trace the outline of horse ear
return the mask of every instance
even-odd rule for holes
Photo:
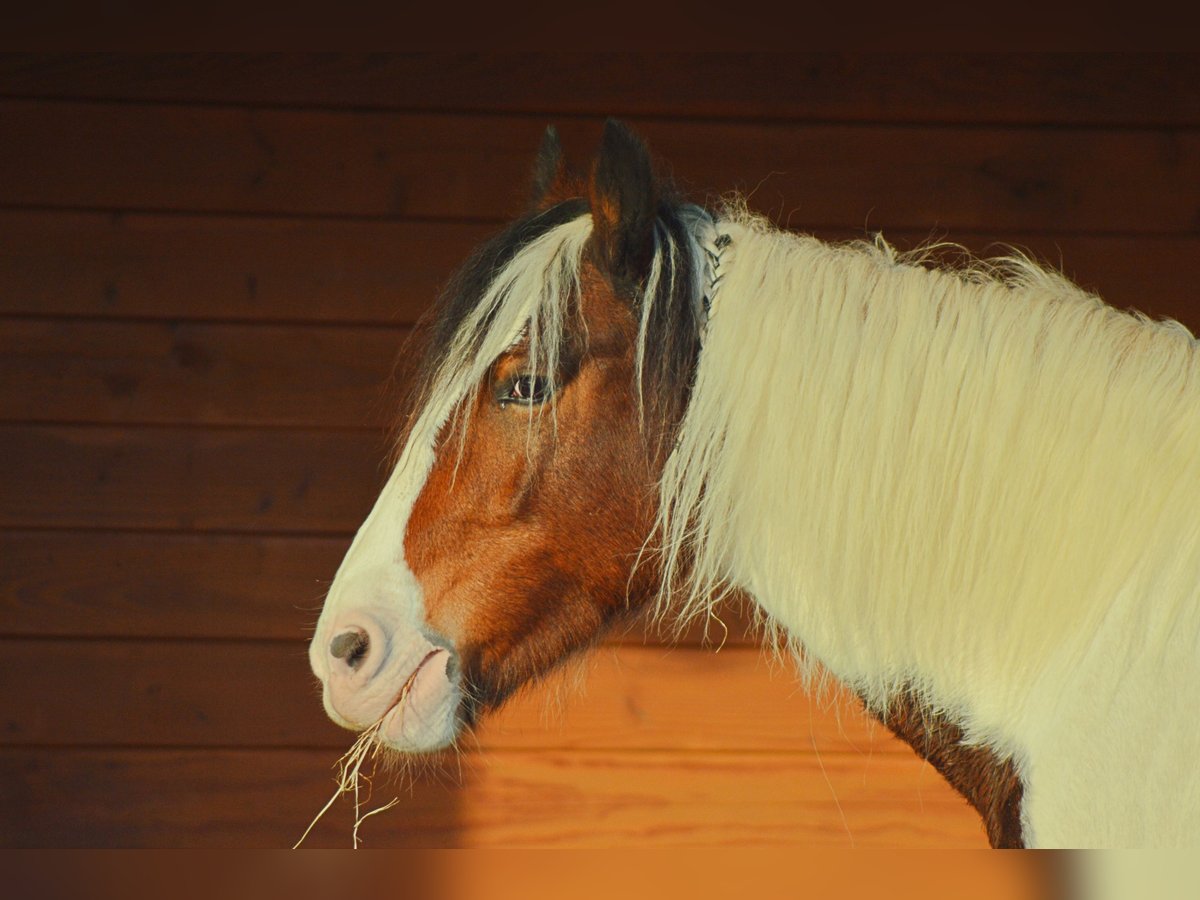
[[[548,200],[565,180],[566,173],[564,156],[557,130],[553,125],[548,125],[545,131],[534,163],[533,180],[531,191],[531,197],[534,208],[546,207]]]
[[[645,276],[653,256],[655,223],[659,205],[659,187],[648,150],[640,139],[620,122],[609,118],[605,125],[600,149],[593,165],[589,185],[589,198],[594,225],[594,232],[602,263],[612,275],[636,281]]]

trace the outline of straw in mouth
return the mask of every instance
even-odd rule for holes
[[[361,773],[362,767],[369,758],[373,765],[383,745],[378,739],[384,720],[404,703],[421,669],[439,651],[435,650],[427,654],[404,682],[394,702],[375,723],[362,731],[349,749],[336,763],[335,792],[311,822],[292,849],[298,849],[311,831],[339,797],[347,793],[354,793],[355,821],[352,833],[352,848],[359,849],[359,828],[365,819],[391,808],[399,802],[398,796],[386,804],[361,814],[360,784],[362,779],[371,784],[371,778]]]

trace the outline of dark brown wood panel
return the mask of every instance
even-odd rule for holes
[[[375,323],[394,326],[414,322],[434,299],[442,283],[494,226],[455,223],[265,219],[175,215],[112,215],[0,210],[0,314],[156,319]],[[984,256],[1005,252],[999,241],[1021,247],[1061,268],[1118,307],[1138,307],[1156,314],[1173,315],[1200,328],[1200,237],[1043,235],[994,229],[982,232],[927,228],[920,230],[887,230],[887,238],[905,249],[935,238],[955,241]],[[820,236],[838,241],[868,234],[863,228],[821,231]],[[804,229],[804,216],[798,212],[791,220],[793,227]]]
[[[0,320],[0,421],[301,426],[379,429],[396,418],[401,391],[390,379],[410,332],[404,328],[320,327],[191,324],[171,321],[155,323],[122,323],[52,319]]]
[[[0,445],[5,448],[4,488],[0,492],[0,527],[115,528],[353,533],[366,516],[382,483],[383,437],[371,433],[236,429],[211,430],[158,428],[135,429],[51,426],[0,426]]]
[[[267,747],[322,747],[330,750],[330,762],[351,745],[354,736],[330,723],[322,708],[318,684],[309,669],[306,641],[299,639],[306,617],[291,615],[297,638],[290,642],[0,640],[0,693],[8,698],[0,718],[0,744],[54,746]],[[875,754],[912,752],[864,714],[855,700],[839,693],[815,699],[803,690],[791,662],[772,661],[755,647],[727,647],[720,652],[690,647],[620,646],[601,648],[514,699],[498,714],[485,719],[464,746],[485,748],[771,750]],[[23,689],[36,670],[39,691]]]
[[[390,114],[0,101],[7,139],[0,144],[0,205],[488,219],[508,218],[520,205],[541,126],[540,118]],[[832,126],[647,120],[639,128],[685,186],[716,193],[738,189],[750,193],[753,207],[824,227],[926,227],[1177,233],[1196,230],[1200,189],[1200,134],[1186,128],[1149,131],[1083,129]],[[597,121],[564,121],[563,136],[571,148],[591,148],[598,136]]]
[[[778,845],[929,847],[987,847],[976,813],[916,757],[769,753],[561,752],[509,751],[467,756],[447,764],[441,779],[423,778],[401,793],[399,807],[367,820],[360,832],[367,847],[552,847]],[[0,845],[30,847],[288,847],[298,838],[332,791],[328,750],[230,750],[6,749],[1,751]],[[314,830],[305,846],[350,846],[351,805],[343,801]],[[380,785],[375,803],[394,795]]]
[[[455,223],[233,218],[201,216],[46,213],[0,210],[0,313],[261,321],[337,321],[400,325],[415,322],[463,258],[495,227]]]
[[[350,542],[349,536],[324,538],[236,535],[93,532],[8,532],[0,532],[0,634],[15,636],[302,639],[316,621],[326,590]]]
[[[405,110],[481,110],[545,114],[762,118],[812,120],[1144,124],[1200,124],[1193,86],[1200,80],[1200,63],[1195,56],[1151,54],[747,54],[645,53],[565,54],[396,54],[11,54],[0,58],[0,96],[129,99],[181,102],[347,107]]]

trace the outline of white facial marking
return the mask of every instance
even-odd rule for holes
[[[582,252],[593,227],[588,215],[554,228],[527,244],[496,277],[474,309],[465,318],[449,348],[399,460],[365,522],[361,526],[332,583],[309,650],[311,669],[323,681],[325,709],[333,720],[344,726],[361,730],[397,707],[397,697],[406,692],[403,722],[389,720],[383,737],[404,749],[430,749],[453,741],[459,686],[448,673],[449,653],[430,656],[437,649],[451,650],[445,636],[432,635],[428,629],[422,587],[405,559],[404,542],[410,516],[433,467],[440,434],[455,424],[450,418],[479,387],[495,360],[525,333],[532,356],[548,371],[555,371],[562,330],[563,298],[577,294]],[[365,636],[363,655],[352,660],[333,656],[332,639],[348,631]]]

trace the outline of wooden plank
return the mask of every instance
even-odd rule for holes
[[[437,294],[439,286],[493,227],[458,223],[233,218],[213,216],[110,215],[0,210],[0,314],[189,320],[374,323],[396,325],[414,322]],[[1043,235],[995,229],[973,232],[930,228],[884,232],[895,245],[910,248],[935,237],[955,241],[984,256],[1004,252],[997,242],[1016,245],[1058,266],[1118,307],[1139,307],[1157,315],[1173,315],[1200,327],[1200,239],[1196,237]],[[820,231],[823,238],[838,240],[867,236],[863,228]],[[792,216],[792,226],[803,227],[803,216]]]
[[[0,631],[6,636],[49,637],[263,638],[296,640],[306,635],[316,620],[326,590],[350,542],[350,537],[328,537],[90,532],[0,532]]]
[[[0,321],[0,421],[248,425],[379,429],[395,419],[402,392],[388,381],[410,332],[400,328],[320,327],[191,324],[175,322],[141,323],[27,319]]]
[[[0,211],[0,311],[7,313],[186,319],[361,322],[400,325],[414,322],[438,293],[441,284],[493,227],[459,223],[311,220],[52,213]]]
[[[527,175],[540,133],[540,119],[391,114],[2,101],[0,107],[7,138],[0,146],[0,204],[47,207],[488,219],[506,218],[523,203]],[[813,225],[856,228],[869,219],[873,226],[1172,233],[1192,232],[1197,224],[1194,198],[1200,190],[1200,135],[1187,129],[1150,132],[1125,130],[808,125],[647,120],[638,127],[683,183],[712,193],[747,190],[756,209],[786,213],[793,209]],[[563,122],[563,137],[573,149],[595,146],[599,123],[582,119]]]
[[[401,796],[399,807],[364,822],[361,835],[367,847],[609,847],[690,846],[985,847],[986,840],[976,814],[916,757],[868,757],[717,753],[554,753],[515,751],[462,758],[463,784],[456,784],[457,770],[451,763],[442,779],[423,778]],[[42,750],[0,749],[0,845],[26,847],[290,847],[330,795],[329,754],[323,751]],[[349,847],[351,816],[348,802],[335,806],[311,834],[306,846]],[[381,785],[376,798],[392,797]]]
[[[308,634],[318,615],[327,588],[349,544],[349,536],[327,537],[55,531],[21,532],[0,532],[0,636],[42,637],[249,638],[292,640]],[[729,630],[727,636],[714,621],[706,641],[702,621],[685,631],[678,641],[686,645],[756,644],[760,641],[745,612],[727,603],[718,613]],[[662,628],[639,620],[617,631],[611,639],[618,643],[662,643],[674,636]]]
[[[866,121],[1011,122],[1059,122],[1118,125],[1200,124],[1200,108],[1194,86],[1200,82],[1200,64],[1194,56],[1175,54],[805,54],[589,53],[585,54],[439,53],[425,54],[9,54],[0,59],[0,95],[15,97],[89,98],[442,111],[481,110],[549,114],[702,116]]]
[[[0,443],[5,453],[4,487],[0,492],[0,527],[115,528],[351,533],[362,523],[382,484],[383,437],[369,433],[236,429],[134,429],[34,426],[0,426]]]
[[[0,717],[0,745],[214,747],[317,747],[329,749],[331,762],[349,747],[353,736],[331,724],[322,708],[317,683],[309,668],[303,635],[312,619],[292,614],[296,639],[288,642],[0,640],[0,693],[9,698]],[[472,748],[763,750],[873,754],[912,752],[866,716],[852,697],[839,693],[816,696],[804,691],[790,663],[772,662],[755,647],[727,647],[718,653],[697,648],[603,647],[521,694],[496,715],[486,718],[465,745]]]

